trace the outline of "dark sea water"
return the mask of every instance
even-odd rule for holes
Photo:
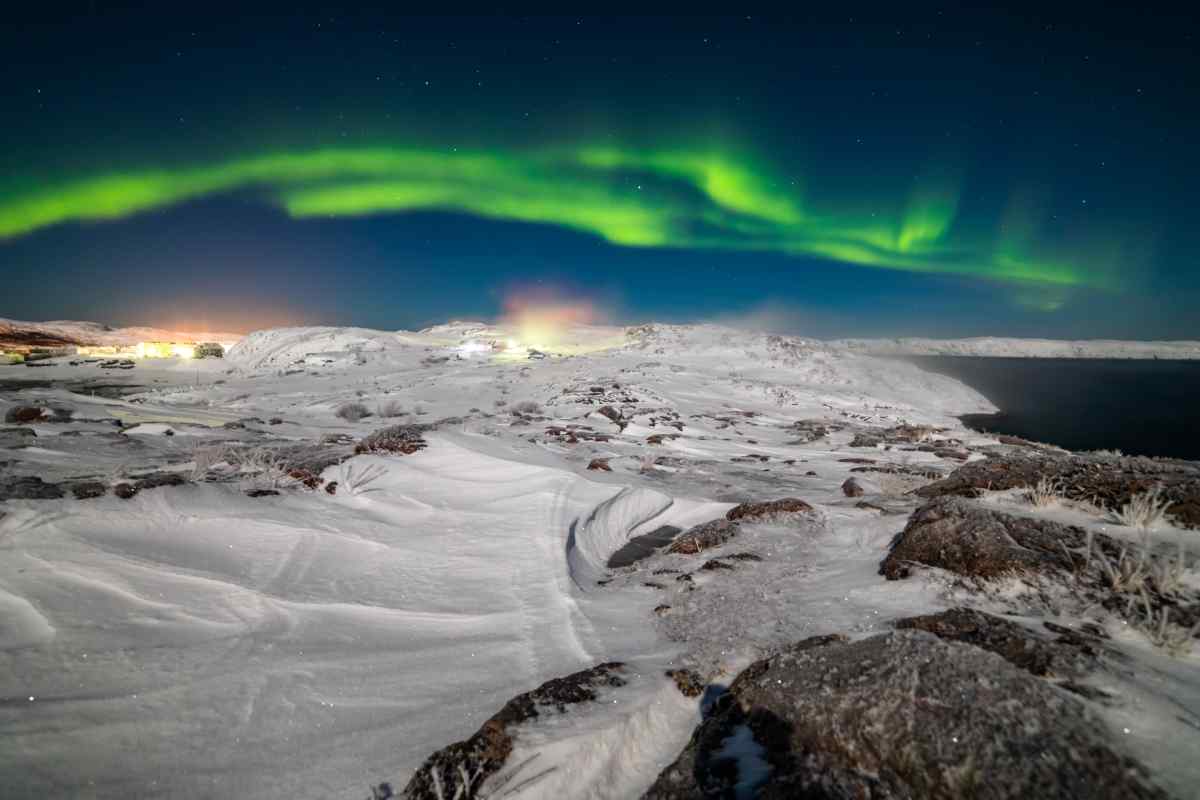
[[[974,429],[1015,435],[1075,450],[1118,449],[1127,454],[1166,456],[1200,460],[1200,361],[997,358],[923,356],[905,358],[926,370],[951,376],[978,390],[1002,411],[997,415],[966,415],[963,421]]]

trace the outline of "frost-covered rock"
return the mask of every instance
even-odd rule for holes
[[[752,664],[737,677],[677,760],[665,769],[644,796],[648,800],[681,800],[701,797],[842,798],[980,797],[999,800],[1025,798],[1166,798],[1139,765],[1113,745],[1106,726],[1077,700],[982,648],[942,640],[922,631],[898,631],[851,643],[836,635],[804,640],[774,656]]]

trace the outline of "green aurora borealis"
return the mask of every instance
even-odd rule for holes
[[[1198,336],[1200,238],[1193,223],[1196,125],[1185,116],[1197,54],[1186,28],[1101,8],[1060,19],[985,9],[855,12],[829,8],[788,16],[425,16],[300,4],[229,15],[96,4],[74,15],[23,8],[0,32],[0,49],[9,54],[0,154],[0,316],[140,322],[145,311],[186,318],[198,309],[243,327],[261,319],[401,326],[496,313],[509,286],[549,286],[601,299],[628,319],[708,319],[770,307],[792,308],[815,335],[863,335]],[[168,303],[156,293],[155,278],[169,271],[176,288]],[[57,294],[38,289],[47,274],[59,278]]]
[[[709,151],[683,148],[640,149],[585,145],[529,151],[465,151],[371,147],[282,152],[187,168],[138,170],[86,178],[14,195],[0,202],[0,237],[16,237],[66,222],[120,219],[208,195],[249,190],[281,208],[293,218],[355,216],[431,210],[457,212],[486,218],[553,225],[592,234],[619,246],[768,252],[822,257],[836,262],[921,273],[946,273],[1022,283],[1117,289],[1120,277],[1107,270],[1039,256],[1033,225],[1001,224],[990,236],[964,236],[954,230],[962,179],[941,176],[915,181],[907,195],[882,199],[878,206],[895,208],[893,215],[857,215],[806,202],[801,182],[738,150]]]

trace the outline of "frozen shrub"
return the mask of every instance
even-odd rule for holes
[[[395,425],[375,431],[363,439],[356,447],[356,453],[389,453],[412,454],[424,448],[428,445],[421,436],[422,427],[414,425]]]
[[[352,495],[358,495],[377,490],[378,487],[370,487],[372,483],[387,473],[386,468],[378,464],[369,465],[360,469],[348,462],[340,466],[339,473],[340,479],[337,483]]]
[[[1158,486],[1151,490],[1133,495],[1128,502],[1118,511],[1112,513],[1112,521],[1130,527],[1145,530],[1159,527],[1170,522],[1166,513],[1173,503],[1161,497],[1162,487]]]
[[[336,416],[349,422],[355,422],[372,415],[368,408],[361,403],[347,403],[336,410]]]
[[[1061,481],[1043,476],[1039,479],[1038,483],[1027,491],[1027,497],[1033,506],[1039,508],[1049,508],[1059,505],[1063,494],[1063,487]]]

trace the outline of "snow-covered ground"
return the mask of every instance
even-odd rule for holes
[[[627,661],[637,677],[583,727],[543,729],[518,745],[557,769],[512,797],[630,797],[642,792],[685,745],[700,712],[662,673],[675,665],[728,675],[771,648],[811,634],[886,631],[890,619],[947,607],[942,587],[927,581],[884,582],[878,562],[916,502],[879,489],[864,464],[944,475],[961,462],[947,451],[992,441],[965,430],[954,415],[995,410],[979,393],[949,378],[816,342],[702,326],[587,327],[563,332],[546,358],[530,358],[516,331],[481,323],[453,323],[415,333],[336,328],[277,329],[248,335],[223,360],[145,362],[115,377],[94,365],[0,368],[0,394],[6,402],[71,408],[72,422],[34,421],[32,445],[0,452],[5,474],[112,484],[149,471],[176,471],[186,482],[120,498],[11,500],[0,504],[0,768],[4,797],[364,797],[371,783],[401,784],[431,751],[469,735],[514,694],[602,661]],[[337,493],[294,485],[264,496],[247,496],[248,482],[196,470],[205,447],[247,449],[354,440],[397,421],[428,425],[425,448],[410,455],[365,454],[322,469]],[[641,568],[610,570],[605,559],[631,538],[668,524],[683,528],[721,516],[738,501],[801,497],[817,508],[811,519],[746,524],[738,538],[711,554],[752,553],[734,569],[695,573],[695,589],[673,580],[687,556],[659,553]],[[928,425],[921,447],[849,447],[858,431]],[[1178,722],[1146,725],[1144,752],[1169,737],[1185,742],[1198,699],[1186,697]],[[852,475],[874,491],[864,506],[838,488]],[[362,403],[374,416],[350,422],[334,413],[348,403]],[[1200,778],[1194,762],[1173,767],[1168,784]],[[1133,739],[1146,718],[1126,708]]]
[[[1176,359],[1185,360],[1200,359],[1200,341],[1064,340],[997,337],[977,337],[961,339],[897,338],[887,339],[845,339],[828,342],[832,346],[859,353],[881,356],[920,355],[1039,358],[1140,359]]]

